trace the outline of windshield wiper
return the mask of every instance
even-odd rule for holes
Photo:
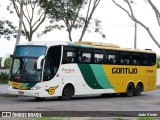
[[[17,75],[20,70],[20,65],[19,67],[14,76],[13,77],[15,81]]]

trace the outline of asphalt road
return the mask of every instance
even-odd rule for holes
[[[100,95],[80,96],[73,97],[73,99],[68,101],[60,101],[57,97],[49,98],[48,98],[43,101],[38,101],[34,98],[30,97],[10,97],[0,96],[0,111],[160,111],[160,89],[156,89],[156,90],[148,92],[143,92],[141,96],[126,97],[122,97],[118,95],[117,96],[113,96],[101,97]]]

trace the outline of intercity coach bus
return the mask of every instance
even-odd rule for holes
[[[24,43],[17,46],[12,56],[12,60],[9,77],[9,89],[10,93],[15,95],[30,96],[40,99],[50,97],[56,96],[63,100],[69,100],[75,95],[100,94],[110,94],[119,93],[130,97],[134,95],[137,96],[141,95],[141,92],[145,91],[156,90],[156,74],[157,70],[156,59],[156,54],[151,50],[140,50],[136,49],[122,48],[117,45],[104,43],[92,42],[79,42],[75,43],[65,42],[27,42],[29,43]]]

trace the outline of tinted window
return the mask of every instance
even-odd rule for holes
[[[120,64],[127,65],[131,64],[130,63],[130,53],[128,52],[121,52],[120,55]]]
[[[109,60],[107,60],[109,64],[117,64],[118,62],[118,51],[108,51],[108,55],[107,59]]]
[[[78,58],[79,62],[84,63],[90,63],[91,61],[91,49],[83,48],[84,49],[80,48],[79,49],[79,57]]]
[[[131,64],[134,65],[141,65],[141,53],[132,53],[131,60]]]
[[[63,51],[63,57],[62,64],[69,63],[77,62],[76,61],[76,48],[72,47],[68,47],[64,46]]]
[[[44,81],[45,81],[49,80],[53,78],[57,72],[60,64],[61,54],[61,46],[56,46],[49,48],[46,58],[45,64],[44,67],[44,73],[43,78],[44,76]]]
[[[34,57],[38,57],[45,54],[46,50],[46,47],[40,46],[20,46],[16,47],[16,50],[14,55],[17,56],[25,56]]]
[[[94,50],[94,63],[104,63],[103,57],[104,59],[104,54],[103,50]]]
[[[149,55],[147,54],[143,54],[142,64],[145,66],[149,65]]]
[[[149,54],[149,65],[151,65],[151,66],[156,64],[156,55],[154,54]]]

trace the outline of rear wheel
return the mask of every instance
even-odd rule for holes
[[[62,94],[63,95],[59,97],[59,99],[64,100],[70,100],[72,97],[74,93],[74,88],[70,85],[66,85],[63,90]]]
[[[133,84],[131,83],[129,83],[127,87],[126,96],[129,97],[133,96],[134,94],[135,89]]]
[[[135,89],[134,95],[136,96],[140,96],[143,88],[141,87],[143,87],[142,84],[138,83]]]

